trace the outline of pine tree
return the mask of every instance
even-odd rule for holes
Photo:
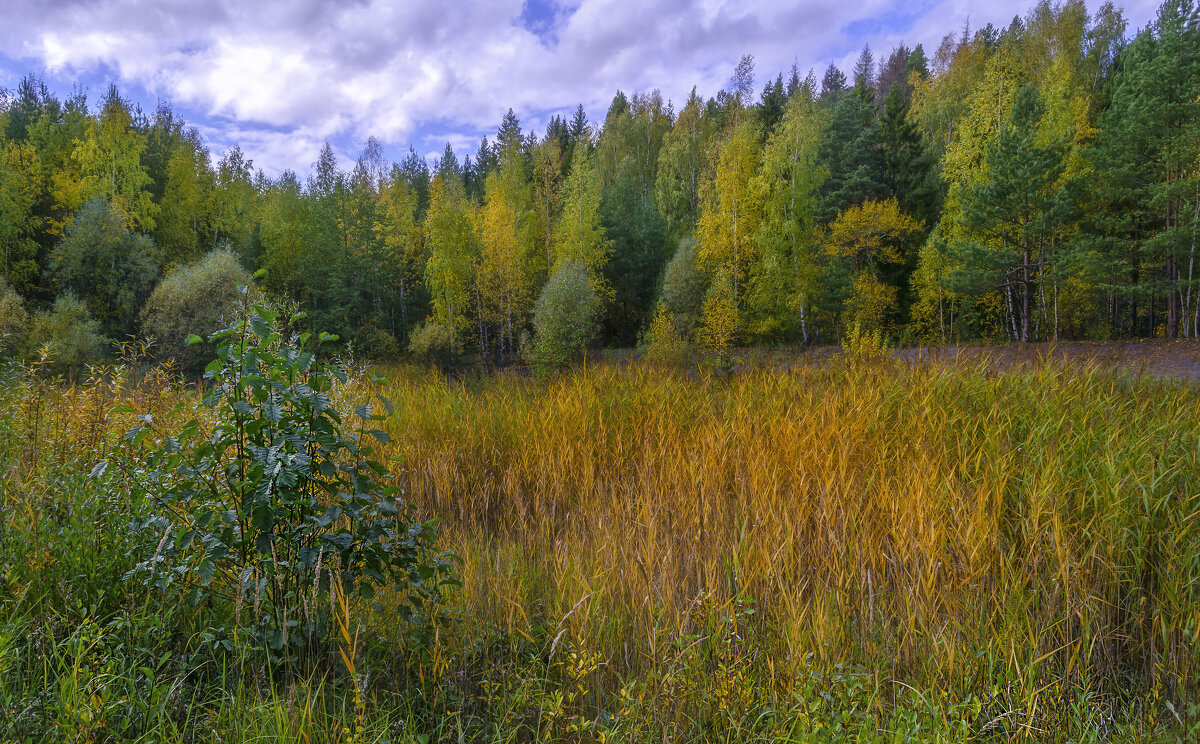
[[[998,289],[1011,300],[1013,290],[1019,290],[1020,308],[1011,314],[1020,323],[1019,340],[1026,343],[1032,339],[1034,293],[1041,276],[1053,265],[1061,231],[1071,218],[1073,206],[1069,189],[1060,188],[1059,180],[1065,170],[1067,146],[1063,139],[1042,145],[1038,141],[1038,129],[1045,109],[1036,88],[1028,84],[1018,93],[1012,112],[987,152],[985,176],[962,191],[962,221],[981,241],[961,241],[951,246],[965,267],[958,272],[957,283],[971,290]]]
[[[1101,129],[1089,159],[1099,176],[1098,196],[1104,211],[1093,218],[1100,259],[1104,261],[1110,288],[1128,299],[1128,326],[1135,332],[1153,331],[1153,303],[1158,300],[1166,305],[1165,333],[1173,338],[1183,332],[1196,336],[1200,305],[1196,297],[1200,284],[1196,259],[1197,206],[1200,202],[1200,174],[1195,166],[1200,145],[1200,20],[1192,0],[1167,0],[1153,25],[1141,32],[1122,55],[1122,65],[1113,82],[1111,107],[1100,117]],[[1144,326],[1139,329],[1139,300],[1152,305]]]
[[[824,74],[822,84],[820,95],[822,100],[835,97],[846,89],[846,77],[832,62]]]

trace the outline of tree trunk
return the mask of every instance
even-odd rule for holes
[[[1032,303],[1032,283],[1030,275],[1030,251],[1027,246],[1023,251],[1023,265],[1022,269],[1023,287],[1021,329],[1021,343],[1028,343],[1030,339],[1030,323]]]

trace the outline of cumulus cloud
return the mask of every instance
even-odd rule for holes
[[[741,54],[754,54],[761,79],[797,65],[821,72],[831,61],[848,70],[865,41],[881,56],[901,41],[932,46],[969,17],[974,27],[990,21],[1003,26],[1027,5],[1004,7],[978,0],[932,0],[904,4],[891,0],[811,0],[786,4],[775,0],[488,0],[351,0],[343,3],[318,0],[168,0],[150,5],[138,0],[7,0],[5,29],[0,31],[0,53],[13,60],[27,60],[65,77],[104,70],[155,95],[172,99],[218,147],[237,141],[268,173],[290,168],[306,172],[322,139],[363,141],[372,134],[400,149],[414,141],[419,152],[441,151],[437,140],[452,142],[462,156],[481,133],[492,131],[510,106],[528,127],[582,103],[593,119],[601,118],[614,92],[660,88],[664,97],[681,102],[694,85],[706,96],[722,88]],[[1155,13],[1151,0],[1132,0],[1126,7],[1133,27],[1143,24]]]

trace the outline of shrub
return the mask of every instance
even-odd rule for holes
[[[74,373],[86,365],[98,362],[104,358],[107,340],[100,332],[100,324],[92,318],[83,302],[69,292],[58,298],[50,310],[37,313],[34,318],[30,334],[31,345],[36,348],[45,345],[49,347],[51,360],[50,367],[55,373]]]
[[[864,328],[856,321],[850,327],[842,340],[842,347],[845,358],[850,361],[860,361],[875,362],[883,360],[889,356],[891,349],[879,328],[870,329]]]
[[[689,338],[694,331],[700,319],[702,308],[709,282],[708,277],[696,266],[696,246],[694,241],[686,238],[681,240],[675,254],[667,264],[664,274],[660,299],[668,314],[674,318],[680,332],[684,338]]]
[[[689,345],[679,332],[674,318],[666,310],[661,301],[642,340],[642,347],[645,360],[662,364],[680,364],[687,360]]]
[[[454,329],[432,319],[423,325],[416,328],[410,333],[409,353],[422,362],[433,365],[444,372],[454,367],[461,352]]]
[[[331,628],[329,591],[370,598],[381,585],[397,586],[403,592],[398,611],[418,629],[425,628],[444,586],[451,582],[445,557],[433,553],[435,523],[415,521],[386,467],[372,459],[374,448],[388,442],[387,434],[376,427],[392,410],[388,399],[356,406],[354,432],[348,433],[333,400],[337,387],[349,384],[345,368],[320,361],[307,333],[293,335],[291,329],[300,314],[284,325],[276,311],[256,305],[246,316],[213,335],[218,357],[205,372],[211,384],[203,400],[214,423],[208,427],[195,418],[173,432],[159,431],[149,415],[124,437],[128,448],[117,461],[133,476],[158,513],[134,525],[145,549],[133,574],[164,590],[177,585],[192,604],[208,602],[229,606],[236,625],[276,654],[314,650]],[[322,333],[316,344],[338,339]]]
[[[25,309],[23,301],[19,294],[9,286],[4,279],[0,276],[0,348],[12,348],[19,347],[28,326],[28,314]]]
[[[883,283],[870,272],[864,270],[857,274],[854,281],[852,294],[846,305],[846,311],[851,323],[862,327],[862,331],[880,331],[886,329],[897,310],[897,291],[895,287]]]
[[[374,326],[370,326],[359,330],[356,334],[354,348],[356,352],[360,353],[367,359],[375,362],[396,360],[400,355],[400,347],[394,335],[388,330]]]
[[[565,261],[545,285],[536,303],[533,318],[534,337],[530,353],[530,363],[541,373],[563,369],[580,356],[595,333],[595,322],[599,303],[595,286],[585,266],[575,261]]]
[[[720,273],[714,280],[705,296],[701,321],[697,333],[698,342],[724,356],[735,340],[738,323],[738,311],[732,281],[726,273]]]
[[[174,358],[185,375],[198,376],[213,353],[212,343],[187,344],[188,333],[195,333],[206,337],[226,325],[236,314],[240,296],[237,287],[250,285],[251,277],[231,251],[222,249],[211,252],[195,263],[175,269],[155,288],[141,313],[141,324],[143,332],[155,338],[164,358]]]

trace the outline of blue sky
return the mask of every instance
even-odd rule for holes
[[[956,0],[885,0],[781,2],[775,0],[346,0],[339,2],[307,0],[0,0],[0,87],[14,88],[25,73],[37,73],[62,97],[80,84],[95,103],[113,81],[125,96],[152,113],[159,99],[170,99],[177,113],[199,128],[216,156],[236,142],[269,176],[289,168],[306,175],[324,139],[330,140],[347,168],[371,135],[379,137],[389,158],[400,159],[412,144],[421,155],[439,154],[448,140],[461,157],[475,152],[480,136],[493,134],[506,110],[512,107],[526,129],[544,130],[546,120],[583,104],[591,120],[600,121],[615,92],[657,89],[679,105],[694,85],[707,98],[724,86],[741,54],[755,55],[758,86],[794,64],[821,73],[832,61],[848,73],[865,42],[882,58],[900,42],[933,51],[944,35],[991,22],[1003,27],[1031,4]],[[1157,2],[1130,0],[1122,4],[1132,33],[1156,14]]]

